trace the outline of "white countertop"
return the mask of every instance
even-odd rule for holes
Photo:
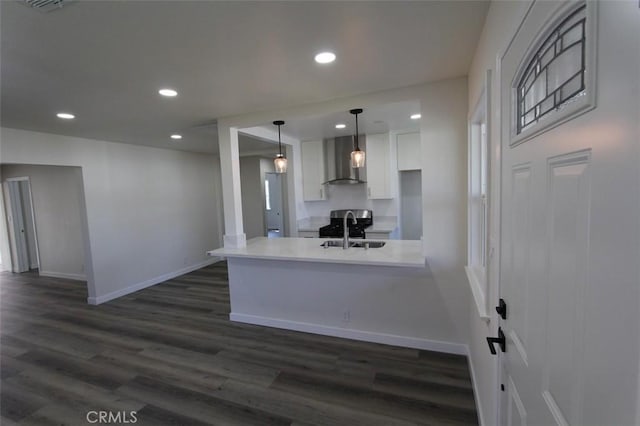
[[[382,217],[375,217],[372,226],[366,229],[366,232],[379,233],[392,233],[397,227],[397,217],[380,216]],[[310,217],[302,219],[297,222],[298,231],[309,232],[317,232],[321,226],[329,225],[330,219],[327,217]]]
[[[350,248],[345,250],[341,247],[322,248],[321,244],[328,239],[310,238],[272,238],[258,237],[248,241],[246,247],[238,249],[222,248],[206,252],[209,256],[232,257],[243,257],[247,258],[313,262],[404,267],[425,267],[425,259],[422,253],[422,246],[420,241],[406,240],[385,240],[385,246],[381,248]]]

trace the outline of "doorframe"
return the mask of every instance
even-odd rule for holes
[[[491,165],[490,170],[490,183],[488,252],[489,264],[487,274],[489,294],[489,300],[494,303],[498,302],[501,292],[501,278],[500,273],[501,269],[502,209],[502,171],[503,167],[502,156],[502,137],[501,133],[502,119],[502,112],[501,87],[500,83],[502,76],[502,60],[528,12],[528,7],[526,13],[522,16],[517,28],[509,39],[504,48],[499,50],[496,56],[495,71],[492,76],[493,80],[492,89],[491,117],[490,124],[491,128],[490,135],[489,161]],[[494,388],[497,395],[495,403],[495,417],[497,426],[504,424],[503,413],[503,408],[505,404],[507,391],[502,389],[504,379],[503,374],[504,357],[502,352],[498,351],[496,362],[496,367]],[[491,315],[495,320],[495,324],[499,324],[498,315],[491,309]],[[491,289],[495,290],[495,294],[491,294]],[[495,331],[497,336],[497,327],[494,325]]]
[[[479,317],[482,321],[489,322],[491,317],[490,313],[492,304],[489,272],[493,258],[491,239],[491,221],[493,193],[493,167],[499,162],[499,158],[492,158],[493,143],[492,139],[494,132],[492,128],[493,121],[492,112],[494,97],[492,91],[494,87],[493,80],[493,73],[491,69],[487,69],[484,76],[483,87],[472,111],[469,112],[468,119],[467,168],[468,172],[467,193],[467,258],[465,270]],[[473,194],[472,186],[475,182],[472,172],[477,171],[475,167],[483,167],[477,163],[482,163],[482,150],[480,128],[482,121],[484,121],[486,135],[485,140],[485,153],[486,159],[485,170],[485,179],[487,183],[485,205],[485,238],[483,246],[485,260],[483,269],[478,271],[477,264],[472,261],[474,257],[472,247],[474,240],[472,200]],[[477,157],[472,155],[474,145],[479,145]],[[483,120],[479,117],[485,116]],[[478,182],[479,187],[482,182]]]
[[[36,258],[39,270],[41,267],[41,262],[36,221],[35,210],[30,179],[27,175],[26,176],[7,178],[3,181],[3,186],[12,182],[27,182],[28,194],[29,200],[31,207],[31,219],[33,226],[31,230],[34,235],[34,239]],[[6,230],[10,251],[12,244],[11,240],[16,238],[15,237],[8,228],[9,226],[8,220],[4,225],[7,229]],[[10,254],[9,259],[10,266],[9,270],[13,271],[14,264]],[[11,199],[11,192],[7,191],[9,198],[9,205],[13,205],[15,200]],[[6,214],[5,206],[2,206],[5,216]],[[28,250],[28,239],[27,241],[27,252]],[[31,265],[29,262],[29,269],[31,269]]]
[[[8,222],[7,222],[5,206],[4,186],[0,180],[0,272],[12,270],[12,265],[11,252],[9,244],[9,238],[7,234],[8,230]]]

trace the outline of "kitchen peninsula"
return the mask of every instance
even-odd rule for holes
[[[230,320],[240,322],[401,346],[464,354],[465,346],[445,341],[453,326],[442,303],[442,294],[432,275],[424,256],[421,241],[387,240],[381,248],[351,247],[343,250],[341,241],[315,238],[279,238],[271,239],[260,237],[248,241],[245,248],[222,248],[208,252],[209,256],[225,257],[228,263],[231,309]],[[322,247],[326,241],[333,241],[336,246]],[[369,240],[351,240],[363,243]]]

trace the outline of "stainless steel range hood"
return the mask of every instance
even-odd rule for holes
[[[328,180],[325,184],[337,185],[340,184],[362,184],[366,183],[366,168],[351,168],[350,156],[354,146],[353,136],[346,136],[333,139],[324,139],[325,164]],[[366,151],[366,140],[364,135],[359,135],[359,145],[361,150]]]

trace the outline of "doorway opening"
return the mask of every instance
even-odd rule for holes
[[[422,183],[421,170],[399,171],[400,197],[400,223],[401,239],[406,240],[420,240],[422,236]]]
[[[88,230],[82,173],[81,167],[19,164],[1,164],[0,169],[0,180],[2,184],[2,200],[4,205],[0,208],[5,218],[0,235],[0,250],[2,254],[3,269],[18,273],[33,271],[44,276],[83,281],[87,281],[90,265]]]

